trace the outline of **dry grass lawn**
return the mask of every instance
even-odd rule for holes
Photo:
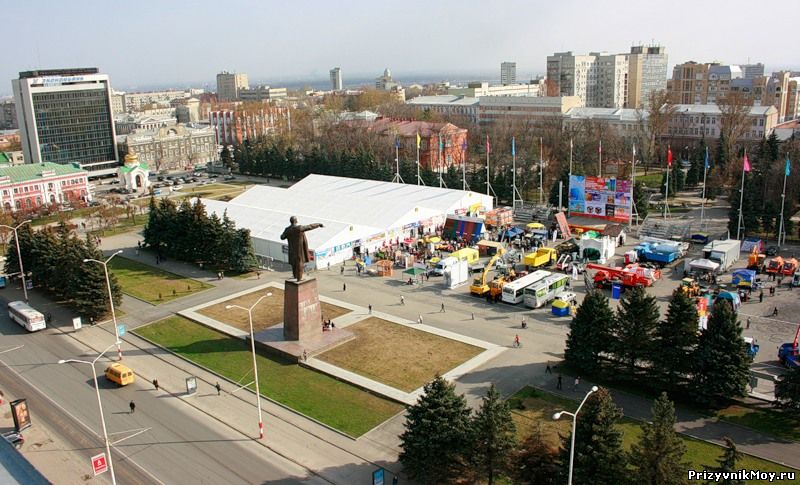
[[[401,390],[410,392],[422,386],[437,374],[443,374],[482,352],[482,348],[460,342],[374,317],[370,318],[346,327],[356,335],[355,339],[317,356],[321,360]]]
[[[226,305],[237,305],[246,308],[251,306],[262,296],[272,292],[272,296],[265,298],[253,311],[253,320],[254,332],[258,332],[282,322],[283,318],[284,291],[278,288],[269,287],[264,289],[248,293],[213,305],[199,310],[198,313],[242,330],[249,331],[248,313],[244,310],[236,309],[225,310]],[[333,319],[350,312],[350,310],[321,301],[323,317]]]

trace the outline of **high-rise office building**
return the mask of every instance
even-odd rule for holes
[[[758,63],[754,64],[744,64],[740,65],[744,79],[752,79],[763,76],[765,72],[763,63]]]
[[[668,85],[668,89],[677,104],[716,104],[718,100],[726,96],[730,91],[734,90],[737,80],[744,79],[742,68],[737,65],[724,65],[717,63],[699,63],[692,61],[674,65],[672,78]]]
[[[238,99],[239,93],[242,89],[248,89],[249,87],[248,75],[245,73],[232,73],[225,71],[221,73],[217,74],[217,95],[218,101],[234,101]]]
[[[629,55],[625,54],[609,54],[605,52],[598,52],[587,55],[575,55],[570,51],[548,56],[547,61],[548,96],[577,96],[581,101],[581,105],[587,107],[597,107],[620,108],[624,107],[627,93]]]
[[[664,46],[633,46],[630,51],[629,60],[628,94],[626,108],[640,109],[645,108],[652,92],[663,90],[667,89],[667,79],[668,57]]]
[[[38,70],[19,73],[19,79],[13,80],[12,85],[17,111],[18,121],[26,163],[50,162],[64,164],[78,163],[84,169],[88,170],[90,177],[113,174],[119,166],[111,104],[111,89],[108,76],[100,73],[97,68],[77,68],[73,69]]]
[[[331,84],[331,89],[335,91],[339,91],[343,89],[343,83],[341,69],[342,68],[336,67],[332,69],[329,72]]]
[[[516,84],[516,62],[510,62],[506,61],[501,63],[501,84],[505,85]]]

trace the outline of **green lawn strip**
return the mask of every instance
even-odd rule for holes
[[[663,173],[659,172],[654,173],[650,173],[646,175],[636,175],[636,182],[639,182],[648,187],[657,188],[661,186],[662,182]]]
[[[159,304],[179,298],[212,287],[205,283],[173,273],[168,272],[119,256],[109,262],[110,269],[116,277],[124,293],[153,304]]]
[[[257,357],[260,389],[262,394],[301,413],[354,437],[358,437],[402,410],[402,405],[379,397],[351,385],[285,360],[259,353]],[[137,329],[136,333],[182,356],[234,381],[249,382],[252,378],[252,357],[246,342],[207,328],[182,317],[174,316]]]
[[[143,229],[148,221],[147,215],[139,215],[135,220],[126,218],[121,220],[111,229],[104,229],[94,230],[90,232],[93,235],[104,237],[108,237],[119,234],[128,232],[139,229]]]
[[[571,431],[572,422],[570,415],[553,422],[552,417],[555,412],[562,410],[573,412],[577,406],[577,401],[527,386],[508,398],[513,417],[518,428],[518,438],[522,439],[538,426],[542,426],[546,436],[551,440],[557,440],[559,435],[568,436]],[[685,459],[693,470],[703,470],[715,466],[723,451],[722,447],[681,434],[687,449]],[[778,472],[797,470],[766,460],[745,454],[736,468]],[[633,443],[637,442],[642,433],[640,421],[625,417],[619,425],[623,433],[623,448],[629,451]],[[749,481],[748,483],[768,483],[765,481]],[[520,409],[520,404],[524,402],[524,409]]]
[[[717,412],[714,416],[722,420],[759,431],[766,434],[794,441],[800,441],[800,418],[794,414],[773,409],[770,403],[744,403],[732,405]]]

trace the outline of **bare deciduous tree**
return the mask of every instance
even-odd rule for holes
[[[677,109],[671,94],[664,90],[651,91],[647,103],[647,110],[648,116],[646,121],[648,138],[647,153],[648,160],[660,160],[661,147],[660,144],[660,138],[665,135],[670,122]]]
[[[752,100],[741,92],[735,91],[729,93],[723,97],[718,99],[717,104],[721,112],[720,121],[720,131],[724,136],[728,156],[733,158],[736,157],[736,145],[745,133],[750,125],[749,117]]]

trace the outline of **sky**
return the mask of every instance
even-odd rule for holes
[[[637,0],[485,0],[326,1],[296,0],[187,0],[122,2],[103,0],[0,0],[6,42],[0,67],[0,95],[11,94],[10,80],[18,77],[19,70],[96,66],[109,75],[114,89],[136,90],[162,86],[215,86],[215,74],[223,70],[249,73],[250,83],[263,82],[278,86],[289,81],[327,79],[329,68],[341,66],[345,85],[357,78],[377,78],[387,66],[397,79],[498,78],[501,61],[517,61],[517,80],[544,73],[547,54],[570,50],[580,55],[591,51],[628,52],[632,45],[657,43],[666,46],[670,65],[686,61],[737,63],[764,62],[768,71],[800,67],[800,59],[793,55],[797,37],[790,21],[795,16],[796,0],[774,0],[766,8],[747,0]]]

